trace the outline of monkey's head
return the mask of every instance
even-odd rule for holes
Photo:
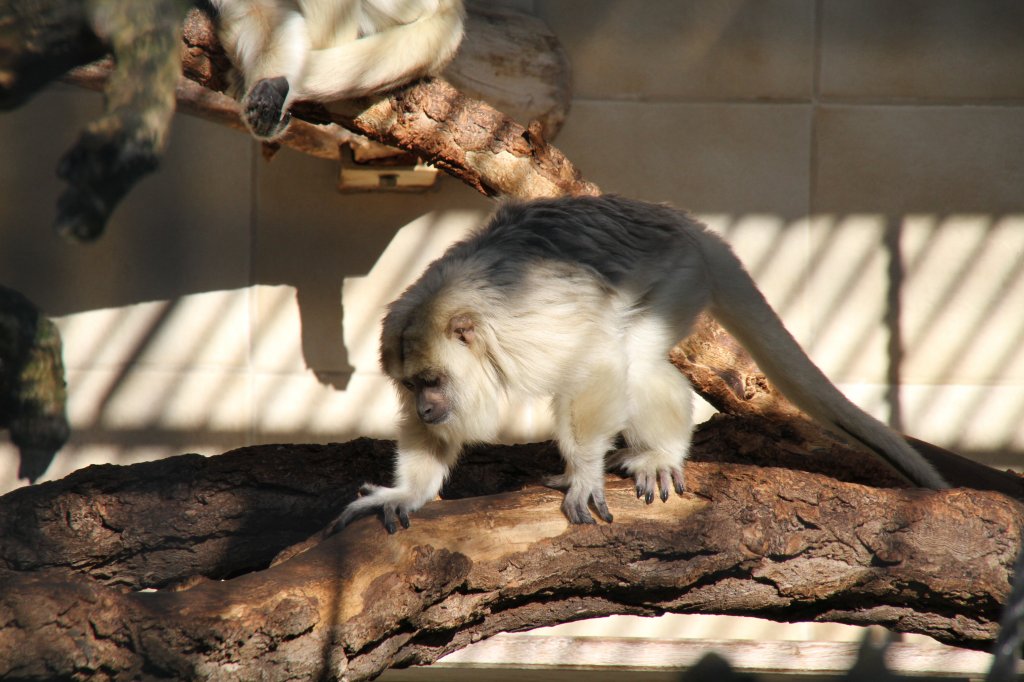
[[[407,419],[413,415],[425,426],[456,430],[462,439],[471,438],[475,433],[492,431],[496,387],[493,368],[487,359],[486,326],[479,315],[463,308],[448,311],[432,310],[427,305],[408,310],[400,297],[391,308],[384,321],[381,340],[381,363],[383,369],[396,385]]]

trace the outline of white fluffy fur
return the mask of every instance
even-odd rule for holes
[[[227,53],[242,77],[237,89],[240,99],[257,81],[284,76],[290,85],[284,109],[297,99],[325,102],[354,98],[388,90],[418,78],[438,73],[454,56],[463,36],[463,0],[210,0],[220,14],[218,33]]]
[[[752,354],[762,370],[794,402],[823,423],[867,445],[915,482],[940,489],[948,484],[899,436],[849,402],[816,368],[785,329],[727,244],[686,215],[666,207],[607,196],[556,199],[504,205],[480,233],[453,247],[392,305],[382,327],[381,364],[399,388],[403,407],[394,488],[376,488],[345,510],[342,525],[360,512],[382,507],[388,527],[435,496],[464,443],[492,439],[498,429],[497,406],[501,394],[552,396],[558,444],[567,468],[556,482],[568,488],[563,508],[572,522],[593,522],[588,507],[610,521],[603,493],[605,457],[620,433],[628,445],[615,458],[636,480],[637,492],[651,501],[657,488],[666,500],[670,487],[682,492],[682,469],[692,431],[692,388],[668,360],[669,349],[689,332],[699,312],[707,307]],[[441,423],[426,424],[417,414],[418,382],[425,378],[440,385],[448,415]]]

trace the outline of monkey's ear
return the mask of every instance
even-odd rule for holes
[[[448,328],[449,333],[452,337],[457,339],[467,346],[472,344],[475,338],[475,328],[473,320],[469,315],[462,314],[451,317]]]

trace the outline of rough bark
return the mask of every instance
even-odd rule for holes
[[[776,425],[774,431],[780,426],[809,442],[817,441],[823,449],[832,452],[837,446],[842,451],[848,451],[833,435],[811,422],[777,390],[768,381],[745,350],[707,314],[701,316],[693,333],[673,349],[670,360],[685,374],[696,391],[715,408],[726,414],[750,417],[759,416]],[[954,485],[996,491],[1024,501],[1024,478],[1012,472],[998,471],[932,444],[907,436],[909,443]]]
[[[480,450],[470,453],[445,495],[521,490],[431,503],[414,517],[412,529],[387,537],[377,518],[367,518],[323,542],[314,531],[354,495],[357,482],[386,479],[391,444],[364,440],[345,446],[267,446],[208,459],[191,456],[131,467],[93,467],[56,483],[16,491],[0,499],[5,568],[0,569],[0,674],[33,679],[74,676],[96,679],[310,677],[368,679],[391,665],[426,663],[490,634],[609,614],[716,613],[755,615],[772,619],[878,623],[902,631],[927,633],[944,642],[975,648],[991,646],[1024,524],[1024,507],[999,493],[874,488],[795,470],[697,461],[687,465],[688,495],[648,506],[635,499],[629,481],[609,478],[609,499],[615,523],[570,528],[559,510],[561,493],[529,484],[560,465],[552,444]],[[189,589],[141,593],[125,589],[176,582]],[[698,453],[723,449],[720,438],[698,439]],[[266,568],[274,552],[308,535],[313,538],[285,551],[274,567]],[[225,581],[189,576],[195,566],[215,577],[251,571]]]
[[[361,439],[344,444],[257,446],[210,458],[187,455],[127,467],[107,466],[86,468],[59,481],[19,489],[0,499],[0,568],[29,571],[57,568],[84,573],[104,584],[121,589],[164,588],[187,583],[198,576],[218,580],[267,567],[277,553],[322,529],[353,498],[364,481],[387,485],[394,448],[393,442]],[[760,417],[718,416],[697,428],[689,461],[753,464],[826,474],[848,482],[903,487],[904,483],[874,457],[830,441],[808,440],[784,422]],[[446,500],[517,491],[560,471],[562,465],[554,443],[514,446],[482,446],[468,449],[441,493]]]

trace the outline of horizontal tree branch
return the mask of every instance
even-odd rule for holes
[[[0,674],[39,679],[89,672],[112,678],[194,678],[230,674],[242,678],[322,675],[365,680],[392,665],[426,663],[488,635],[606,614],[727,613],[778,619],[881,624],[901,631],[926,633],[946,643],[984,649],[991,643],[1024,523],[1021,504],[995,493],[873,488],[787,469],[692,461],[687,468],[688,495],[648,506],[635,498],[629,481],[610,479],[608,493],[616,522],[587,527],[569,526],[560,511],[561,493],[532,485],[518,492],[430,503],[414,517],[412,529],[388,537],[375,517],[361,520],[333,538],[314,538],[286,552],[276,566],[223,581],[197,580],[189,590],[131,593],[67,569],[4,570],[0,582]],[[292,511],[278,520],[258,498],[289,490],[291,496],[334,497],[311,488],[315,470],[285,465],[285,457],[303,452],[279,445],[279,458],[251,452],[252,506],[221,507],[232,499],[208,494],[218,488],[246,496],[234,482],[242,470],[179,461],[174,470],[192,470],[191,488],[159,479],[148,465],[86,469],[82,477],[120,470],[147,482],[149,510],[140,506],[130,527],[115,526],[133,506],[97,493],[86,505],[106,519],[67,516],[67,525],[116,558],[112,536],[143,538],[173,516],[181,552],[233,554],[237,546],[204,547],[200,505],[207,515],[254,528],[270,523],[265,538],[272,541],[278,524],[320,525]],[[338,497],[349,497],[350,485],[389,445],[363,440],[331,453],[347,472]],[[66,502],[69,491],[60,482],[29,489],[41,498],[48,485]],[[521,462],[515,462],[492,479],[507,487]],[[277,492],[259,480],[275,469],[284,477]],[[0,513],[14,512],[19,495],[0,497]],[[45,518],[39,521],[52,532],[65,520]],[[162,515],[155,508],[162,499],[168,506]],[[551,451],[547,466],[558,467]]]
[[[82,572],[103,583],[124,589],[163,588],[201,577],[218,579],[265,568],[279,552],[319,531],[353,499],[363,481],[389,484],[394,442],[359,438],[346,444],[252,446],[212,458],[186,455],[124,467],[113,466],[89,467],[54,482],[18,489],[0,499],[0,567],[24,571],[58,568]],[[720,415],[696,429],[689,461],[753,464],[820,473],[855,483],[901,487],[905,484],[873,456],[828,440],[809,439],[786,423],[760,417]],[[515,491],[540,482],[563,468],[555,443],[508,446],[489,445],[468,448],[441,493],[446,500]]]

